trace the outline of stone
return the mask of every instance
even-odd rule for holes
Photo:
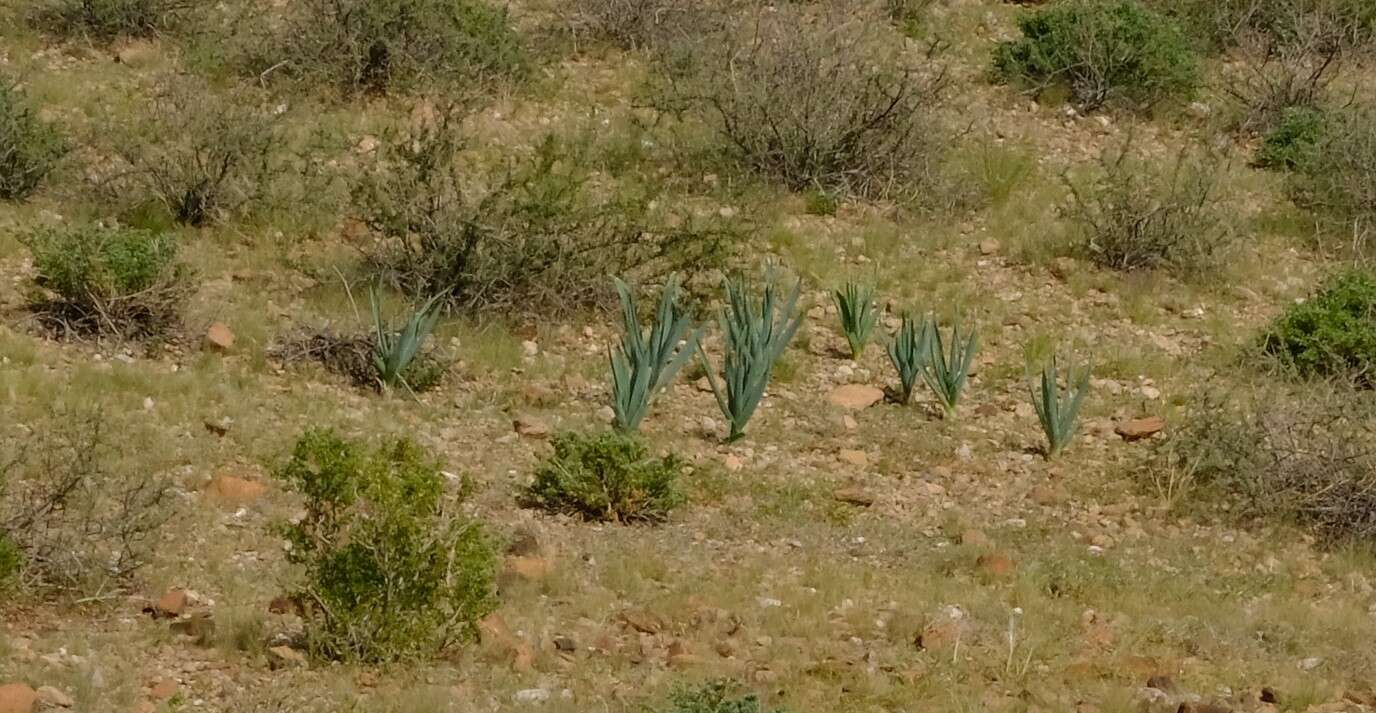
[[[851,486],[838,489],[833,492],[833,498],[837,501],[862,507],[868,507],[872,505],[876,502],[876,498],[873,494],[861,487],[857,486]]]
[[[553,637],[553,643],[557,651],[571,653],[577,650],[577,645],[574,639],[570,637],[561,635]]]
[[[1114,432],[1126,441],[1131,442],[1148,438],[1162,431],[1167,426],[1164,418],[1155,416],[1120,421],[1115,425]]]
[[[11,683],[0,685],[0,713],[31,713],[35,710],[38,699],[38,693],[24,683]]]
[[[538,555],[540,551],[539,541],[535,532],[528,528],[522,527],[516,530],[506,548],[506,553],[509,555],[525,557]]]
[[[735,455],[726,455],[723,460],[723,465],[728,472],[738,472],[742,470],[744,466],[744,464],[741,458]]]
[[[535,556],[517,556],[507,558],[504,570],[504,574],[507,579],[515,579],[528,582],[540,581],[546,578],[552,570],[552,563],[547,559]]]
[[[289,646],[281,645],[270,647],[267,651],[269,667],[273,670],[305,666],[308,660],[304,653]]]
[[[226,352],[232,349],[235,343],[235,336],[232,330],[225,324],[217,321],[211,324],[207,330],[205,337],[205,344],[208,349],[222,352]]]
[[[188,604],[188,597],[186,591],[179,589],[172,589],[163,594],[151,608],[151,612],[154,618],[178,618],[186,611]]]
[[[268,490],[268,486],[262,482],[241,477],[222,473],[215,476],[205,488],[205,494],[213,501],[223,506],[232,507],[238,507],[252,504],[258,501]]]
[[[1035,485],[1029,492],[1029,498],[1035,503],[1042,506],[1052,506],[1064,503],[1066,499],[1066,495],[1061,489],[1046,483]]]
[[[534,669],[535,654],[533,649],[524,639],[512,632],[501,616],[495,612],[479,620],[478,627],[481,639],[500,654],[508,659],[512,669],[518,672],[528,672]]]
[[[861,384],[848,384],[836,388],[828,396],[828,400],[834,405],[847,410],[862,410],[870,407],[882,401],[884,397],[883,391],[878,388]]]
[[[623,623],[635,631],[646,634],[657,634],[665,628],[665,624],[662,618],[655,614],[644,610],[631,609],[621,612],[620,619]]]
[[[546,689],[538,688],[526,689],[516,691],[513,695],[513,701],[520,703],[540,703],[546,701],[550,698],[550,692]]]
[[[536,439],[542,439],[547,438],[550,432],[549,428],[542,420],[527,416],[522,416],[513,419],[513,428],[517,434],[526,437]]]
[[[1000,245],[998,241],[991,239],[986,239],[979,242],[978,247],[980,254],[984,256],[991,256],[997,254],[1000,248]]]
[[[863,468],[869,465],[869,460],[867,455],[863,450],[847,449],[843,449],[838,452],[838,458],[843,462],[855,466],[859,468]]]
[[[202,612],[172,622],[169,627],[170,631],[176,634],[193,638],[198,644],[205,645],[212,643],[215,630],[215,624],[211,614]]]
[[[176,693],[178,689],[178,685],[177,681],[171,678],[162,678],[151,682],[146,689],[150,698],[160,701],[172,698]]]
[[[72,697],[59,689],[52,686],[43,686],[36,690],[37,700],[46,707],[71,708],[75,706],[76,702]]]

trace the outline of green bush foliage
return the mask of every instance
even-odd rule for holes
[[[1376,235],[1376,108],[1365,106],[1331,113],[1322,135],[1307,158],[1291,176],[1290,192],[1296,203],[1305,208],[1316,212],[1327,231],[1341,239],[1343,245],[1352,246],[1361,254]]]
[[[1268,168],[1295,169],[1309,164],[1326,131],[1327,119],[1325,112],[1312,107],[1291,107],[1282,111],[1276,124],[1264,135],[1255,160],[1257,165]]]
[[[645,445],[633,434],[610,432],[601,434],[562,433],[553,437],[554,453],[537,468],[534,482],[526,488],[523,499],[526,504],[553,512],[577,515],[590,520],[630,523],[661,522],[684,500],[677,487],[677,481],[684,468],[677,456],[651,457]]]
[[[279,71],[311,84],[331,86],[345,93],[407,91],[436,86],[470,87],[490,80],[518,78],[528,73],[528,59],[521,39],[513,29],[504,7],[482,0],[305,0],[289,4],[285,17],[271,38],[260,41],[263,47],[249,50],[262,56],[251,62],[263,77]]]
[[[410,440],[389,441],[372,450],[327,430],[310,430],[297,441],[290,460],[275,472],[277,478],[304,498],[305,515],[297,521],[279,526],[289,546],[288,561],[299,568],[301,583],[297,596],[304,602],[307,642],[313,654],[328,659],[367,662],[406,660],[432,654],[476,634],[476,622],[494,608],[495,547],[479,523],[460,517],[454,510],[456,495],[448,492],[438,462]]]
[[[1224,49],[1256,43],[1282,48],[1294,43],[1307,41],[1306,36],[1321,37],[1326,44],[1353,48],[1369,42],[1376,37],[1376,7],[1367,0],[1150,0],[1151,5],[1174,18],[1200,40],[1203,46],[1210,49]]]
[[[1057,84],[1069,87],[1077,104],[1087,109],[1095,109],[1114,99],[1125,99],[1139,106],[1190,95],[1200,82],[1200,63],[1188,40],[1174,21],[1134,0],[1067,0],[1041,7],[1023,16],[1019,21],[1022,38],[1001,43],[994,52],[994,73],[1004,81],[1024,81],[1039,86]]]
[[[81,225],[40,230],[23,239],[33,255],[36,290],[30,305],[46,325],[67,336],[104,335],[130,338],[158,335],[177,323],[182,304],[189,291],[187,269],[177,260],[178,246],[175,236],[101,225]]]
[[[908,203],[929,199],[940,182],[939,166],[945,141],[935,111],[947,82],[944,70],[931,60],[915,60],[876,9],[841,3],[824,4],[821,9],[791,3],[760,10],[725,30],[688,36],[662,50],[656,57],[651,103],[666,113],[689,116],[708,124],[725,155],[735,164],[778,181],[794,191],[824,191],[836,196],[857,196]]]
[[[605,276],[614,273],[639,282],[652,282],[689,267],[698,270],[718,263],[739,238],[739,228],[729,219],[655,207],[656,195],[627,187],[594,186],[587,145],[551,135],[539,140],[533,150],[499,170],[474,170],[475,158],[466,153],[457,118],[446,113],[440,120],[385,140],[374,163],[352,192],[356,217],[369,228],[374,241],[364,249],[369,269],[383,281],[406,293],[430,296],[444,293],[453,306],[515,309],[548,313],[598,303],[606,299]]]
[[[1339,274],[1329,279],[1309,298],[1288,308],[1262,336],[1262,351],[1305,377],[1339,377],[1370,385],[1376,377],[1376,275],[1361,269]]]
[[[108,41],[123,37],[149,37],[174,28],[197,3],[193,0],[39,0],[33,19],[38,27],[53,33],[69,36],[89,37],[101,41]]]
[[[716,680],[697,685],[680,685],[671,692],[669,698],[669,707],[662,713],[768,713],[770,709],[766,709],[757,696],[750,694],[738,694],[739,685],[727,680]],[[784,713],[783,709],[776,709],[773,713]]]
[[[1183,276],[1204,276],[1217,268],[1236,237],[1223,210],[1220,175],[1222,167],[1216,157],[1202,152],[1181,151],[1170,163],[1159,164],[1143,157],[1129,146],[1102,152],[1097,173],[1091,182],[1079,183],[1067,179],[1073,198],[1063,213],[1077,232],[1076,249],[1100,266],[1123,271],[1161,269]]]
[[[19,89],[14,85],[0,76],[0,200],[15,200],[25,198],[34,192],[68,150],[67,144],[56,129],[38,118]]]

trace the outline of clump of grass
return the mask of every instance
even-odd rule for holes
[[[371,304],[374,327],[374,338],[372,362],[378,381],[386,387],[404,386],[409,389],[424,388],[430,379],[423,377],[417,385],[412,385],[408,377],[421,362],[416,361],[422,354],[422,348],[432,333],[438,321],[443,304],[441,295],[432,297],[414,310],[401,328],[397,329],[384,321],[375,289],[371,294]]]
[[[85,336],[98,335],[131,338],[149,337],[164,333],[177,324],[183,302],[190,291],[188,270],[177,260],[178,244],[175,236],[101,225],[83,225],[43,229],[23,239],[33,255],[35,292],[29,306],[44,324],[63,336]]]
[[[923,373],[930,356],[932,335],[934,328],[932,321],[924,316],[919,318],[905,312],[899,329],[890,342],[888,348],[890,360],[899,377],[900,385],[898,397],[901,404],[909,404],[918,379]]]
[[[951,329],[948,347],[939,327],[934,324],[930,330],[929,353],[922,370],[924,380],[942,407],[944,418],[953,418],[968,378],[969,372],[978,349],[978,333],[972,329],[963,337],[960,323],[956,320]]]
[[[1321,110],[1310,107],[1291,107],[1281,112],[1276,124],[1264,135],[1254,162],[1259,166],[1267,168],[1291,170],[1306,166],[1314,159],[1316,148],[1323,139],[1327,125],[1327,115]]]
[[[309,430],[297,441],[290,460],[275,472],[277,478],[304,498],[304,515],[297,521],[278,525],[289,546],[288,561],[299,569],[298,599],[303,600],[307,642],[313,655],[334,660],[382,662],[426,657],[476,634],[476,622],[494,608],[495,549],[480,524],[456,514],[455,504],[462,493],[447,492],[439,464],[420,447],[403,438],[371,449],[326,430]]]
[[[938,164],[944,142],[934,114],[947,79],[941,67],[913,60],[882,17],[870,8],[828,3],[820,9],[787,4],[760,10],[721,31],[696,34],[662,50],[656,58],[653,103],[667,113],[694,117],[708,124],[726,155],[740,166],[776,180],[795,191],[821,190],[837,196],[857,196],[906,202],[926,200],[939,181]]]
[[[1045,453],[1048,458],[1053,458],[1060,454],[1072,439],[1076,431],[1078,415],[1083,401],[1089,390],[1090,369],[1087,365],[1078,369],[1073,365],[1066,371],[1063,389],[1057,361],[1054,357],[1042,369],[1039,382],[1033,382],[1029,377],[1029,394],[1047,442]]]
[[[1302,377],[1336,377],[1369,385],[1376,376],[1376,276],[1367,270],[1356,269],[1333,276],[1305,301],[1290,306],[1261,337],[1261,351]]]
[[[21,91],[12,83],[0,76],[0,199],[9,200],[24,199],[35,191],[68,151],[66,142],[52,125],[39,119]]]
[[[557,434],[553,440],[554,454],[536,469],[534,482],[525,489],[523,499],[526,504],[553,512],[572,514],[593,520],[627,523],[662,522],[684,499],[676,487],[683,470],[682,462],[673,455],[657,458],[651,457],[643,443],[633,434],[613,432],[595,435],[572,433]]]
[[[636,431],[648,412],[654,396],[669,385],[682,367],[691,357],[701,334],[701,329],[694,329],[691,320],[678,304],[679,281],[676,275],[670,277],[662,292],[658,309],[647,336],[640,324],[636,303],[630,288],[620,279],[613,280],[620,299],[623,324],[623,336],[620,345],[609,354],[612,379],[612,400],[616,429],[625,432]]]
[[[727,303],[720,320],[725,340],[724,379],[720,383],[704,351],[699,348],[704,368],[718,405],[730,426],[728,442],[739,440],[745,433],[745,428],[762,400],[774,367],[801,325],[802,315],[797,306],[801,291],[801,279],[797,282],[789,294],[780,301],[777,284],[771,280],[765,286],[758,304],[754,300],[751,285],[743,277],[726,281]]]
[[[1162,269],[1183,276],[1202,276],[1217,268],[1236,236],[1222,210],[1220,166],[1216,157],[1182,150],[1169,165],[1157,165],[1138,156],[1130,145],[1101,154],[1098,176],[1085,185],[1066,179],[1073,199],[1063,213],[1080,233],[1075,244],[1080,252],[1100,266],[1123,271]]]
[[[1187,38],[1174,21],[1134,0],[1067,0],[1036,9],[1018,20],[1022,37],[999,44],[994,53],[994,74],[1004,81],[1023,81],[1038,86],[1057,84],[1066,86],[1083,109],[1095,109],[1114,99],[1125,99],[1138,106],[1151,105],[1165,99],[1191,95],[1200,82],[1200,64]]]
[[[874,286],[848,281],[845,285],[833,291],[833,300],[838,310],[842,329],[850,348],[852,360],[858,360],[869,342],[878,319],[878,313],[874,303]]]

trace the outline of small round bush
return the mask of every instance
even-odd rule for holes
[[[66,334],[101,334],[126,337],[151,336],[176,324],[182,303],[188,291],[187,271],[177,259],[178,244],[174,235],[98,225],[82,225],[41,230],[24,239],[32,253],[37,291],[30,305],[46,324]]]
[[[395,661],[433,654],[476,633],[476,622],[494,608],[495,549],[481,526],[454,513],[438,462],[409,440],[396,440],[371,450],[325,429],[306,432],[295,446],[292,457],[275,475],[305,499],[305,516],[280,528],[290,547],[287,560],[300,568],[302,583],[297,595],[304,604],[306,631],[311,652],[327,659],[369,662]]]
[[[632,435],[609,432],[596,435],[573,433],[557,434],[553,440],[555,453],[537,468],[534,481],[523,494],[526,504],[554,512],[578,515],[591,520],[624,522],[662,522],[683,499],[675,486],[684,466],[673,454],[662,458],[650,457],[644,444]]]
[[[48,124],[39,120],[18,89],[0,77],[0,199],[13,200],[25,198],[34,192],[68,150],[66,144],[57,131]]]
[[[1308,164],[1312,160],[1316,150],[1324,136],[1327,124],[1326,116],[1323,111],[1313,107],[1289,107],[1282,112],[1275,126],[1265,134],[1256,156],[1256,164],[1262,167],[1281,169],[1295,169]]]
[[[994,74],[1003,81],[1023,81],[1039,86],[1058,84],[1068,87],[1077,103],[1087,109],[1096,109],[1112,99],[1125,99],[1140,105],[1150,105],[1170,97],[1188,96],[1200,83],[1200,63],[1185,34],[1171,19],[1132,0],[1069,0],[1042,7],[1018,20],[1023,37],[998,44],[994,54]]]
[[[1266,332],[1262,340],[1262,351],[1294,369],[1299,375],[1307,377],[1340,377],[1353,379],[1365,385],[1371,385],[1376,367],[1376,276],[1365,270],[1354,270],[1332,277],[1310,298],[1289,308]]]

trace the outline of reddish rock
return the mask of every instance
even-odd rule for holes
[[[36,691],[24,683],[12,683],[0,685],[0,713],[32,713],[36,707],[38,700],[38,695]]]
[[[882,401],[884,397],[883,391],[875,387],[859,384],[848,384],[836,388],[828,396],[829,402],[838,407],[849,410],[861,410],[872,406]]]
[[[482,641],[508,660],[513,670],[520,672],[528,672],[533,670],[535,657],[534,650],[525,640],[513,633],[500,615],[495,612],[479,621],[478,628]]]
[[[262,482],[227,474],[217,474],[206,487],[205,492],[210,499],[221,505],[236,507],[255,503],[267,492],[268,486]]]
[[[267,655],[269,666],[272,670],[277,670],[294,667],[305,666],[308,660],[304,653],[289,646],[282,645],[271,647],[267,650]]]
[[[544,580],[552,570],[552,563],[547,559],[540,557],[524,556],[507,557],[503,574],[509,579],[515,579],[531,582]]]
[[[833,492],[833,498],[837,501],[862,507],[868,507],[872,505],[876,502],[876,497],[871,493],[859,486],[852,486],[839,489]]]
[[[147,690],[149,697],[158,701],[166,700],[172,698],[176,693],[178,689],[178,684],[174,679],[168,678],[162,678],[149,683]]]
[[[1164,429],[1166,425],[1165,419],[1153,416],[1128,420],[1120,422],[1115,425],[1114,432],[1126,441],[1130,442],[1148,438]]]
[[[179,589],[171,589],[161,596],[151,608],[151,612],[155,618],[175,618],[180,616],[186,611],[188,604],[188,597],[186,591]]]
[[[513,428],[517,434],[530,438],[541,439],[548,437],[550,431],[548,426],[543,422],[532,417],[524,416],[513,419]]]
[[[207,330],[205,337],[205,341],[207,348],[222,352],[227,352],[233,348],[235,341],[235,336],[231,329],[223,323],[219,322],[213,322]]]

